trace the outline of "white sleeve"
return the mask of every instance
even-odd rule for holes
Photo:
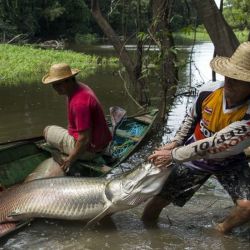
[[[238,121],[231,124],[216,133],[211,137],[197,141],[188,145],[180,147],[173,149],[172,154],[173,160],[177,162],[184,162],[197,159],[221,159],[225,158],[229,156],[236,155],[242,152],[246,147],[250,146],[250,120],[241,120],[243,121]]]

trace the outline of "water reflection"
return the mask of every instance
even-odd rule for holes
[[[33,137],[31,136],[41,135],[42,130],[46,124],[58,124],[65,125],[65,107],[64,98],[58,96],[47,86],[42,88],[40,84],[29,85],[23,84],[24,85],[12,86],[0,86],[0,141],[15,140],[15,139]]]

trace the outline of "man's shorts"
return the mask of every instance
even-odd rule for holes
[[[54,148],[67,155],[71,153],[75,146],[76,141],[73,136],[69,135],[68,130],[65,129],[61,127],[54,125],[50,126],[47,126],[44,130],[44,135],[45,139],[49,146],[53,147]],[[96,155],[98,154],[91,152],[85,151],[79,158],[79,159],[86,160],[91,160],[98,156]]]
[[[207,180],[212,174],[204,171],[189,167],[184,164],[178,165],[176,164],[173,168],[173,170],[164,185],[162,191],[158,195],[167,200],[178,206],[184,206],[185,204],[193,195]],[[236,168],[229,170],[224,170],[217,173],[213,174],[218,180],[234,201],[243,199],[250,200],[250,168],[247,162],[243,161],[245,162],[238,163]]]

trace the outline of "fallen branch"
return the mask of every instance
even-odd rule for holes
[[[27,37],[27,34],[19,34],[17,35],[8,41],[7,44],[9,44],[23,36],[25,37],[23,38]]]

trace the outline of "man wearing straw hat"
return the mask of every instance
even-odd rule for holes
[[[229,216],[221,223],[216,226],[217,230],[223,233],[229,232],[233,228],[249,221],[250,219],[250,169],[243,150],[250,145],[250,42],[245,42],[239,46],[231,58],[221,57],[217,57],[212,60],[210,65],[213,70],[226,77],[224,82],[210,82],[202,87],[197,98],[171,143],[167,144],[157,150],[148,158],[159,167],[167,167],[171,165],[173,169],[160,194],[152,199],[147,205],[141,218],[145,221],[155,221],[164,207],[171,203],[179,206],[183,206],[211,175],[215,176],[234,201],[235,207]]]
[[[79,72],[79,70],[70,68],[70,66],[64,63],[61,63],[52,65],[48,73],[43,77],[42,82],[45,84],[51,84],[58,94],[67,96],[68,118],[68,130],[58,126],[47,126],[44,131],[45,138],[48,144],[58,149],[62,152],[68,155],[61,166],[65,172],[67,172],[72,163],[79,158],[81,159],[90,160],[96,157],[98,153],[103,152],[110,142],[112,137],[105,119],[104,113],[100,103],[93,91],[88,86],[77,81],[75,77]]]

